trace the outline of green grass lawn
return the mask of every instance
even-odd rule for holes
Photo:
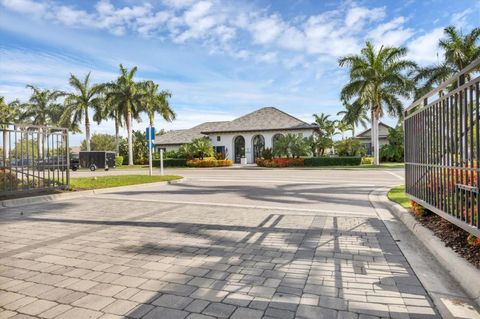
[[[119,175],[117,176],[107,176],[89,177],[71,178],[70,183],[70,187],[74,190],[81,190],[96,189],[114,187],[157,182],[176,180],[181,178],[180,176],[170,175],[160,176],[138,175]]]
[[[114,168],[118,170],[133,169],[148,169],[149,166],[147,165],[135,165],[129,166],[127,165],[124,165]]]
[[[405,185],[399,185],[390,189],[390,190],[387,195],[387,196],[390,200],[395,202],[401,205],[402,207],[407,208],[411,208],[411,203],[410,199],[407,198],[405,194]]]

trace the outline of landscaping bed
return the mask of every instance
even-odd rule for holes
[[[260,158],[256,160],[256,164],[261,167],[311,167],[334,166],[360,166],[362,159],[361,157],[355,157],[308,157],[286,158],[274,158],[268,159]]]
[[[416,220],[425,227],[429,229],[449,247],[480,270],[480,242],[476,244],[474,243],[475,239],[471,236],[469,237],[469,233],[460,228],[439,216],[425,209],[416,209],[416,213],[413,212],[411,202],[406,196],[404,185],[392,188],[387,195],[389,199],[401,205],[405,208],[410,208],[409,210]],[[418,204],[413,206],[419,207]],[[468,239],[470,237],[470,244]]]
[[[227,160],[223,159],[224,160],[210,159],[202,159],[204,160],[198,159],[192,159],[194,160],[189,160],[186,162],[186,166],[189,167],[225,167],[232,166],[233,162],[231,160]]]

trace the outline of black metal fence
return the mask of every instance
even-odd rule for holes
[[[479,222],[480,202],[479,194],[480,136],[479,128],[480,116],[480,78],[478,74],[480,67],[480,58],[434,90],[415,102],[406,110],[404,123],[405,137],[406,192],[408,197],[430,210],[476,236],[480,236],[480,226]]]
[[[65,188],[69,186],[69,156],[68,131],[63,128],[57,128],[42,126],[38,126],[15,124],[4,124],[0,126],[0,196],[15,193],[38,191]]]

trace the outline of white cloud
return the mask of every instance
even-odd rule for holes
[[[468,16],[473,12],[475,12],[470,8],[468,8],[463,11],[452,14],[451,21],[452,24],[458,28],[464,28],[468,26]],[[478,16],[478,12],[477,10],[477,14]]]
[[[30,0],[0,0],[0,3],[5,7],[11,10],[22,13],[31,14],[36,16],[40,16],[44,14],[47,9],[47,4],[39,2]]]
[[[412,40],[408,45],[408,57],[413,60],[422,65],[437,63],[442,60],[442,53],[438,45],[439,41],[443,36],[443,28],[436,28],[431,31]]]
[[[399,46],[404,44],[414,33],[413,29],[403,27],[406,21],[405,22],[405,17],[401,16],[388,22],[379,25],[373,29],[367,34],[367,38],[372,39],[377,43],[390,46]]]
[[[277,39],[281,32],[285,29],[285,25],[281,19],[278,15],[271,15],[271,16],[260,18],[255,21],[251,23],[249,29],[252,35],[254,42],[260,44],[265,44],[270,43]]]
[[[255,57],[255,59],[257,62],[274,63],[277,61],[277,55],[279,55],[275,52],[269,52],[261,54],[260,54]]]
[[[356,7],[356,6],[349,9],[346,15],[345,20],[345,25],[350,28],[362,28],[364,23],[368,21],[376,21],[380,20],[384,18],[386,14],[385,12],[385,8],[378,8],[370,9],[363,7]]]

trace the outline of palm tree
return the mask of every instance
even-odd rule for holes
[[[8,128],[9,124],[15,123],[18,119],[20,112],[20,107],[19,109],[20,104],[18,100],[15,100],[9,103],[6,103],[4,98],[2,95],[0,98],[0,127],[3,131],[3,158],[8,160],[9,154],[10,142]]]
[[[439,46],[444,52],[444,61],[440,64],[419,69],[415,77],[416,82],[426,81],[417,90],[416,97],[419,98],[431,90],[434,86],[443,82],[467,66],[480,56],[480,47],[478,43],[480,36],[480,28],[475,28],[465,35],[453,26],[443,29],[446,37],[439,42]],[[466,75],[466,81],[470,81],[470,75]],[[457,87],[455,82],[453,88]]]
[[[27,103],[23,104],[25,110],[23,114],[21,114],[20,119],[34,125],[44,126],[49,125],[59,125],[61,117],[63,113],[63,106],[59,103],[56,102],[58,98],[65,94],[63,92],[56,90],[41,89],[31,85],[26,86],[32,90],[32,94]]]
[[[346,103],[344,103],[345,110],[340,111],[336,114],[339,116],[343,115],[341,122],[344,122],[348,126],[352,133],[352,137],[355,137],[355,127],[360,125],[366,129],[368,119],[367,110],[366,108],[356,107],[355,105],[351,105]]]
[[[43,155],[43,146],[46,138],[44,134],[42,134],[42,126],[51,125],[55,126],[60,125],[62,116],[64,109],[62,104],[56,102],[58,98],[66,94],[57,90],[40,89],[32,85],[26,85],[33,91],[28,102],[22,105],[24,112],[20,115],[19,120],[24,121],[31,124],[40,126],[38,129],[38,134],[40,138],[37,139],[39,153],[39,157]]]
[[[159,92],[159,86],[152,81],[146,81],[143,85],[145,92],[143,107],[148,116],[150,127],[154,127],[154,121],[155,113],[159,113],[165,121],[170,122],[174,120],[176,116],[175,112],[171,108],[168,100],[171,96],[171,93],[163,90]]]
[[[145,93],[142,89],[142,85],[134,81],[133,78],[137,70],[137,67],[133,67],[129,72],[122,64],[120,64],[120,75],[116,81],[108,83],[105,86],[107,90],[106,97],[115,108],[118,108],[120,114],[124,118],[128,134],[127,142],[128,144],[128,165],[133,165],[133,151],[132,128],[132,120],[134,117],[137,121],[141,120],[139,115],[142,110],[142,103],[144,100]]]
[[[333,137],[334,134],[335,136],[335,129],[336,121],[332,120],[329,119],[330,115],[327,115],[323,113],[320,113],[320,115],[314,114],[313,115],[316,124],[318,125],[321,132],[323,136]]]
[[[379,149],[378,126],[379,119],[384,113],[384,107],[390,115],[402,117],[403,113],[403,105],[399,98],[402,97],[408,98],[414,89],[414,83],[404,74],[418,67],[414,62],[404,59],[407,52],[405,48],[386,47],[382,45],[377,51],[374,47],[371,42],[366,41],[366,45],[361,51],[361,55],[351,55],[340,58],[338,63],[341,67],[346,66],[350,66],[350,82],[341,90],[341,98],[346,104],[353,100],[351,104],[357,108],[367,108],[371,111],[372,131],[372,143],[374,147],[375,164],[379,166]]]
[[[110,99],[104,99],[101,108],[97,110],[94,114],[93,119],[99,124],[106,119],[113,119],[115,126],[115,139],[116,151],[117,155],[119,154],[120,142],[120,127],[123,127],[123,120],[121,110],[118,105],[112,103]]]
[[[64,102],[65,108],[62,118],[63,123],[67,122],[73,125],[79,125],[84,119],[86,139],[86,150],[91,151],[90,142],[90,120],[88,112],[91,107],[98,112],[102,104],[102,99],[101,95],[103,87],[102,85],[90,85],[90,71],[81,82],[76,76],[72,74],[69,80],[69,84],[74,88],[75,92],[66,94],[66,97]]]

